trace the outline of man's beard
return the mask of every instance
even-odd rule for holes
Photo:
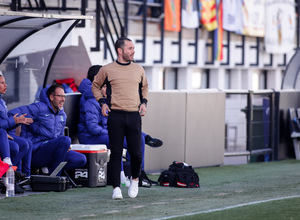
[[[132,59],[131,59],[130,55],[126,54],[123,53],[123,60],[126,62],[130,62],[134,60]],[[124,52],[124,51],[123,50],[123,52]]]
[[[56,106],[54,106],[57,111],[61,111],[63,109],[63,105],[62,107]]]

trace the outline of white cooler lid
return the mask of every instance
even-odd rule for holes
[[[92,151],[107,150],[107,149],[106,145],[102,144],[103,145],[94,145],[78,144],[72,144],[71,147],[72,150],[85,151],[85,150],[88,151]]]

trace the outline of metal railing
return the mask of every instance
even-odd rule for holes
[[[275,108],[274,106],[275,94],[273,90],[250,91],[246,90],[225,90],[226,94],[225,127],[225,156],[250,156],[250,162],[269,161],[274,159],[274,143],[275,133],[274,129],[275,121],[274,116]]]
[[[36,10],[41,11],[55,10],[60,11],[77,11],[84,15],[88,13],[96,13],[95,15],[97,19],[96,24],[96,46],[91,48],[91,51],[100,51],[100,41],[105,41],[104,48],[104,58],[107,58],[106,50],[108,50],[112,58],[113,56],[109,44],[110,38],[110,34],[108,22],[105,18],[108,17],[109,21],[119,25],[117,33],[122,36],[127,36],[129,20],[139,20],[143,21],[141,39],[137,39],[137,43],[142,43],[142,59],[135,61],[141,63],[145,62],[147,53],[146,49],[147,31],[147,26],[148,22],[157,22],[160,26],[160,39],[153,42],[160,45],[160,56],[158,60],[154,60],[154,64],[164,63],[164,20],[163,16],[160,18],[150,18],[146,16],[147,8],[152,7],[159,8],[163,13],[164,9],[164,0],[159,3],[150,3],[145,0],[141,1],[127,0],[97,0],[96,3],[97,7],[89,9],[89,0],[81,0],[79,7],[73,6],[74,2],[75,1],[65,0],[57,1],[57,7],[47,6],[50,1],[40,0],[11,0],[10,8],[14,11],[28,10],[32,11]],[[207,50],[211,50],[213,53],[207,53],[207,59],[205,62],[206,65],[213,65],[215,61],[214,57],[215,43],[214,33],[212,32],[205,46]],[[182,64],[182,29],[178,34],[178,38],[172,42],[172,45],[177,45],[178,60],[171,60],[172,64]],[[194,60],[188,64],[198,65],[198,44],[200,28],[195,28],[194,41],[187,46],[194,47]],[[230,62],[230,54],[231,32],[226,32],[227,37],[227,42],[223,43],[223,47],[226,48],[227,60],[223,60],[221,63],[222,66],[228,66]],[[128,10],[131,5],[137,5],[144,6],[144,12],[142,17],[132,16],[128,14]],[[241,44],[237,45],[241,50],[241,62],[233,64],[237,67],[245,65],[245,41],[246,36],[241,35]],[[256,45],[250,48],[256,50],[256,62],[249,65],[251,66],[258,67],[260,62],[258,53],[260,46],[260,38],[256,37]],[[122,24],[117,8],[115,6],[115,2],[124,2],[124,19]],[[296,17],[297,26],[296,36],[297,42],[296,48],[299,48],[300,37],[299,24],[300,16]],[[273,66],[273,54],[269,54],[270,63],[263,65],[266,67]],[[300,8],[299,6],[300,0],[295,0],[296,11],[297,11],[299,15]],[[287,61],[286,53],[283,56],[283,63],[277,66],[285,66]],[[84,20],[78,24],[77,27],[85,27],[85,22]],[[117,22],[112,17],[117,16]],[[103,34],[103,37],[100,36],[100,30]],[[72,6],[72,7],[67,6],[69,2]],[[111,8],[114,13],[110,14]],[[100,20],[104,18],[104,22]]]
[[[125,30],[120,18],[117,8],[115,4],[114,0],[110,1],[111,5],[107,0],[104,0],[104,2],[97,1],[96,8],[96,47],[90,49],[93,51],[100,51],[100,41],[101,39],[100,34],[100,30],[102,31],[105,44],[104,45],[104,58],[107,58],[106,51],[107,48],[109,50],[110,56],[112,60],[115,60],[114,54],[112,49],[114,49],[113,45],[117,38],[126,36]],[[116,17],[116,22],[115,20],[115,16],[114,18],[113,13]],[[116,39],[114,39],[114,36],[116,36]],[[104,22],[101,21],[104,20]]]

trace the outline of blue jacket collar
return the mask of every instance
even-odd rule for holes
[[[49,85],[45,87],[41,92],[40,97],[40,101],[46,104],[53,113],[54,114],[56,114],[64,110],[57,111],[59,112],[54,111],[50,102],[50,100],[47,96],[47,91],[50,86]]]

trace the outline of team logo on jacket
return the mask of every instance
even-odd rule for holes
[[[61,121],[64,121],[64,117],[62,115],[61,117]]]

